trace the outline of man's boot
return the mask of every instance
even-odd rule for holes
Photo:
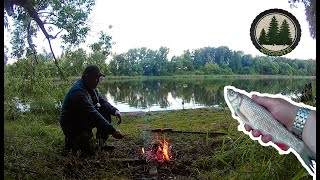
[[[103,151],[113,151],[115,148],[115,146],[109,145],[105,145],[99,148]]]
[[[106,144],[106,142],[109,136],[109,134],[103,133],[100,132],[102,131],[97,131],[96,137],[98,141],[98,145],[100,150],[103,151],[111,151],[115,149],[115,146],[109,145]]]
[[[92,156],[96,154],[94,144],[93,135],[91,130],[84,130],[77,136],[76,136],[75,140],[76,144],[76,148],[77,150],[81,150],[81,153],[84,153],[82,154]]]

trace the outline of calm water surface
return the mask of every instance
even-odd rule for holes
[[[106,80],[100,83],[98,87],[100,93],[104,95],[111,104],[118,108],[121,112],[150,111],[188,109],[200,108],[204,107],[209,108],[222,108],[226,107],[223,95],[224,86],[229,85],[235,86],[237,88],[245,90],[248,92],[255,91],[263,93],[267,93],[276,94],[281,93],[289,97],[299,96],[305,84],[311,82],[315,85],[315,79],[251,79],[237,79],[233,78],[217,79],[189,79],[174,79],[130,80]]]

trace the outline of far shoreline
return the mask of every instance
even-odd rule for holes
[[[104,80],[140,80],[159,79],[209,79],[222,79],[226,78],[239,79],[316,79],[316,76],[298,76],[278,75],[242,75],[234,74],[232,75],[182,75],[162,76],[120,76],[106,75],[106,77],[104,77]],[[77,77],[78,76],[71,76],[73,77],[68,77],[69,80],[73,81],[77,80],[81,78],[81,76]],[[60,77],[56,77],[52,79],[55,80],[59,81]]]

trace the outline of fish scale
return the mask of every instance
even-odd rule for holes
[[[229,108],[234,115],[238,116],[239,120],[245,123],[251,125],[255,129],[257,129],[263,133],[261,134],[271,134],[273,142],[280,143],[284,144],[292,148],[294,153],[300,161],[309,172],[314,173],[314,167],[312,161],[315,161],[316,159],[315,153],[311,151],[309,147],[302,141],[296,137],[283,126],[279,121],[274,118],[270,112],[260,105],[254,102],[251,98],[244,94],[239,92],[240,90],[237,91],[234,87],[230,88],[226,86],[224,89],[225,91],[225,99]]]
[[[286,145],[296,150],[300,149],[299,146],[301,146],[302,141],[297,138],[291,133],[285,129],[285,127],[274,118],[266,109],[259,105],[255,103],[252,99],[245,95],[243,95],[243,99],[239,109],[246,117],[250,125],[259,130],[262,131],[262,134],[272,134],[272,141],[277,143],[281,143]],[[285,138],[287,139],[282,139]]]

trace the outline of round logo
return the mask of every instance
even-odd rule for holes
[[[290,53],[298,44],[300,40],[301,34],[301,28],[299,23],[297,19],[290,13],[284,10],[280,9],[269,9],[259,14],[254,20],[251,26],[250,33],[251,39],[255,47],[261,52],[269,56],[281,56]]]

